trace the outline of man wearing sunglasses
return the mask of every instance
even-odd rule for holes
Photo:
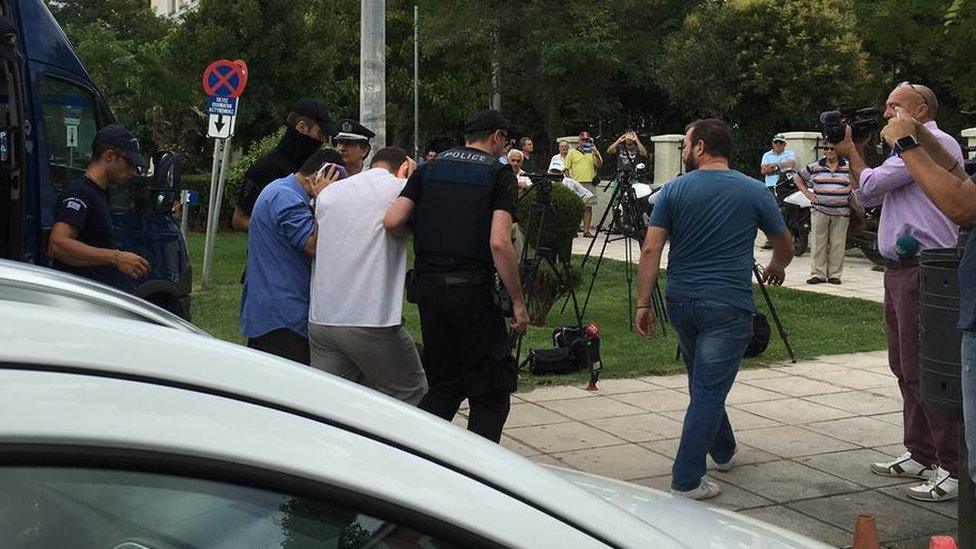
[[[122,287],[122,280],[118,276],[119,272],[131,278],[139,278],[146,275],[150,266],[146,260],[135,253],[119,250],[115,244],[112,219],[107,197],[108,187],[124,183],[136,175],[137,169],[147,165],[139,151],[138,140],[120,124],[111,124],[100,129],[93,140],[91,160],[84,174],[66,184],[58,197],[55,213],[55,221],[49,240],[48,254],[53,260],[54,268],[116,287]]]
[[[497,273],[512,299],[512,329],[524,333],[529,319],[524,300],[512,236],[516,179],[511,167],[498,163],[513,125],[496,110],[484,110],[468,119],[464,127],[466,145],[445,151],[414,172],[384,217],[383,228],[395,235],[403,235],[411,221],[414,234],[415,266],[407,292],[417,299],[424,345],[424,363],[429,389],[418,407],[450,422],[466,397],[470,405],[468,430],[498,443],[510,409],[510,394],[516,390],[518,373],[511,351],[503,310],[495,304],[492,289]]]
[[[794,184],[812,203],[811,217],[812,257],[811,278],[807,279],[807,284],[820,284],[826,282],[839,285],[841,280],[850,212],[849,204],[851,189],[848,162],[837,155],[833,144],[827,143],[821,148],[824,152],[823,157],[800,170],[794,178]]]
[[[890,368],[896,376],[903,399],[904,442],[907,452],[889,461],[871,464],[871,470],[878,475],[922,479],[925,483],[907,488],[907,496],[924,501],[942,501],[954,499],[958,494],[957,467],[957,439],[959,424],[936,415],[921,402],[919,391],[919,259],[911,250],[954,247],[958,240],[958,226],[928,198],[901,157],[901,153],[919,145],[912,135],[896,142],[891,155],[878,167],[869,169],[864,160],[863,143],[854,144],[849,127],[845,139],[836,145],[837,153],[849,158],[854,197],[865,207],[882,206],[878,237],[878,250],[886,258],[885,281],[885,316]],[[926,86],[904,82],[894,88],[887,99],[884,117],[891,121],[899,111],[921,123],[959,165],[963,162],[961,148],[954,138],[939,129],[935,121],[939,105],[935,93]]]

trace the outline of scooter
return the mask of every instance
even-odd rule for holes
[[[805,194],[797,189],[794,183],[795,170],[788,170],[781,173],[775,188],[777,201],[780,205],[780,210],[786,225],[793,236],[794,242],[794,256],[800,256],[807,252],[811,227],[811,210],[812,204]]]

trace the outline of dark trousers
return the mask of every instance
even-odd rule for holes
[[[681,437],[672,472],[672,488],[686,492],[698,487],[706,470],[706,455],[711,455],[716,462],[725,463],[732,458],[736,450],[736,441],[725,408],[725,401],[736,376],[744,353],[752,336],[752,314],[748,311],[716,302],[695,299],[677,300],[667,298],[667,305],[670,322],[678,337],[683,360],[687,368],[690,402],[684,419]]]
[[[518,377],[510,353],[504,319],[494,306],[487,286],[422,289],[418,305],[424,344],[424,363],[429,389],[418,407],[449,421],[454,418],[463,400],[467,398],[470,406],[468,430],[495,442],[499,442],[510,408],[510,394],[513,390]]]
[[[247,347],[267,352],[306,365],[310,365],[310,351],[308,339],[289,329],[281,328],[255,338],[249,338]]]
[[[919,378],[920,374],[919,341],[919,267],[915,265],[901,268],[887,268],[884,277],[886,330],[890,368],[897,378],[903,401],[904,444],[915,460],[925,465],[939,464],[955,477],[958,470],[958,422],[945,419],[929,411],[920,399]]]

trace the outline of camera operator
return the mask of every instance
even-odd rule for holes
[[[970,178],[954,155],[945,149],[925,126],[911,117],[906,111],[898,106],[897,114],[882,131],[882,137],[893,147],[900,142],[901,158],[912,177],[928,198],[953,222],[962,225],[976,223],[976,176]],[[960,306],[958,327],[962,332],[961,356],[962,362],[962,385],[965,433],[969,455],[969,468],[971,476],[976,477],[976,238],[969,238],[958,271],[958,280],[960,291]],[[911,145],[914,138],[922,147]]]
[[[754,266],[754,245],[757,229],[761,229],[774,244],[773,258],[765,270],[765,282],[780,286],[793,255],[793,242],[774,199],[758,181],[728,167],[732,149],[731,129],[722,120],[710,119],[693,122],[687,128],[682,153],[687,173],[665,186],[659,193],[644,241],[638,274],[638,301],[635,323],[639,335],[650,338],[656,328],[651,294],[656,285],[663,246],[670,237],[666,299],[668,316],[678,338],[689,379],[690,403],[686,413],[670,486],[672,493],[693,499],[712,498],[720,493],[719,485],[705,478],[706,456],[711,456],[719,471],[731,468],[737,445],[725,408],[725,401],[753,333],[754,304],[751,284]]]
[[[617,170],[620,171],[630,172],[634,170],[640,158],[649,156],[646,148],[639,138],[634,130],[629,129],[607,148],[608,154],[617,154]]]
[[[512,126],[497,110],[484,110],[467,119],[464,129],[466,146],[448,150],[414,172],[383,220],[385,229],[401,235],[413,217],[415,261],[414,292],[418,305],[425,348],[424,365],[430,390],[418,407],[450,422],[466,397],[470,404],[468,430],[498,443],[510,409],[510,393],[516,389],[518,377],[503,313],[493,292],[495,270],[510,295],[514,318],[510,325],[516,332],[524,332],[529,321],[518,270],[518,261],[511,239],[516,181],[512,170],[498,163]],[[412,284],[408,279],[408,297]]]
[[[427,389],[426,379],[414,341],[402,324],[402,308],[407,252],[405,239],[395,237],[384,230],[382,224],[385,213],[402,190],[406,180],[395,175],[408,176],[414,165],[402,148],[389,147],[379,150],[373,157],[370,169],[330,185],[315,198],[315,216],[319,231],[324,236],[318,239],[312,277],[308,324],[312,366],[349,380],[373,387],[383,393],[417,406]]]
[[[566,175],[576,180],[591,192],[596,194],[596,186],[599,182],[598,171],[603,166],[603,158],[588,132],[582,131],[579,137],[579,142],[576,148],[568,152],[564,165],[564,171]],[[582,230],[585,237],[591,237],[592,207],[585,207]]]
[[[837,154],[849,157],[852,187],[856,198],[864,207],[882,206],[877,248],[887,261],[884,278],[885,294],[885,317],[890,367],[897,378],[903,399],[904,443],[908,452],[889,461],[871,464],[871,471],[884,476],[927,479],[924,483],[907,489],[908,496],[921,501],[943,501],[957,497],[957,443],[958,423],[944,419],[928,410],[919,396],[919,269],[917,256],[902,257],[895,248],[898,239],[915,239],[919,249],[954,247],[958,239],[958,226],[950,219],[925,195],[900,156],[900,151],[911,143],[897,142],[891,155],[877,168],[868,168],[864,160],[863,143],[854,144],[848,126],[845,139],[836,145]],[[899,108],[922,124],[959,164],[963,161],[961,148],[953,138],[939,129],[934,119],[938,109],[938,99],[929,87],[905,82],[896,86],[887,99],[884,117],[891,120]]]

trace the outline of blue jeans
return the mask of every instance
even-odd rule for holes
[[[971,477],[976,479],[976,332],[963,331],[961,347],[961,383],[963,402],[965,436],[968,453],[968,465]]]
[[[667,298],[667,305],[670,321],[678,337],[681,351],[689,379],[690,403],[685,415],[680,443],[672,472],[672,488],[681,491],[691,490],[699,486],[706,469],[706,455],[711,455],[716,462],[723,463],[729,461],[735,453],[736,442],[725,408],[725,399],[732,386],[744,353],[752,336],[752,312],[713,301]]]

